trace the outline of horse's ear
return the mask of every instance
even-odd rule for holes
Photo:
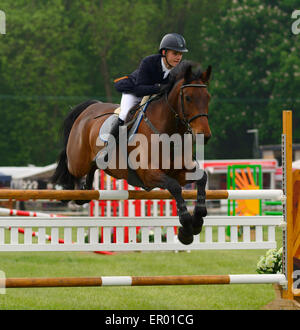
[[[189,65],[189,67],[188,65],[184,75],[184,81],[187,82],[191,81],[192,79],[192,65]]]
[[[201,78],[202,79],[204,83],[208,83],[210,79],[212,68],[212,67],[213,66],[209,65],[206,71],[202,73]]]

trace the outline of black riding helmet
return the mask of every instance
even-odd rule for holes
[[[171,34],[167,34],[162,38],[159,49],[159,53],[161,54],[163,49],[169,49],[180,52],[188,52],[188,50],[186,47],[186,43],[184,38],[180,34],[174,33],[169,33]]]

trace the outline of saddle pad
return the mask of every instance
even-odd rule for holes
[[[149,100],[150,96],[149,94],[148,96],[144,96],[141,101],[140,103],[141,105],[144,104]],[[119,115],[121,110],[121,108],[119,107],[115,109],[114,112],[114,113]]]
[[[120,113],[121,108],[119,107],[115,109],[114,112],[114,113],[119,115]]]

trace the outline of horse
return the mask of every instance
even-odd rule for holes
[[[208,107],[210,98],[208,87],[212,69],[210,65],[204,72],[196,63],[189,61],[183,61],[171,71],[168,84],[159,95],[155,97],[153,101],[149,103],[146,112],[147,116],[142,119],[136,133],[144,134],[150,147],[151,142],[151,136],[155,131],[170,136],[176,133],[183,137],[186,134],[191,134],[194,138],[199,134],[203,134],[205,144],[211,138],[211,132],[208,121]],[[57,167],[51,181],[60,185],[65,189],[74,189],[80,185],[81,179],[86,180],[80,189],[92,189],[94,173],[97,168],[95,159],[102,147],[96,143],[100,129],[107,117],[112,115],[119,104],[103,103],[96,100],[89,100],[74,107],[66,118],[63,124],[64,147],[59,156]],[[204,218],[207,214],[205,199],[205,187],[208,175],[203,171],[203,175],[195,181],[197,189],[197,200],[192,214],[188,212],[186,202],[182,196],[182,187],[191,182],[185,174],[193,172],[192,168],[187,168],[184,163],[180,169],[174,166],[174,155],[170,157],[170,168],[165,169],[159,164],[158,168],[151,169],[151,155],[148,150],[141,150],[140,158],[147,157],[149,164],[147,168],[142,167],[135,169],[135,174],[139,179],[143,188],[149,190],[156,188],[167,189],[175,199],[179,218],[180,226],[178,232],[178,238],[181,243],[186,245],[192,243],[193,237],[201,232]],[[129,168],[115,168],[106,168],[104,172],[118,179],[129,179]],[[128,155],[134,148],[128,145]],[[160,148],[159,153],[159,160],[163,156]],[[80,203],[89,201],[77,201]]]

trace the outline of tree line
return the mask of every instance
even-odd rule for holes
[[[103,102],[119,103],[121,97],[114,89],[113,80],[134,71],[143,57],[157,52],[160,40],[165,33],[174,32],[184,35],[189,51],[184,58],[200,63],[204,70],[210,64],[214,69],[209,91],[212,96],[209,113],[213,136],[205,150],[205,159],[230,158],[252,158],[253,135],[247,134],[247,129],[258,128],[260,144],[280,144],[281,126],[281,113],[283,109],[293,109],[294,124],[294,141],[300,141],[299,91],[300,87],[300,35],[293,34],[291,27],[294,21],[291,17],[293,10],[298,9],[296,0],[269,1],[259,0],[105,0],[49,0],[45,1],[33,0],[1,0],[0,9],[6,14],[6,34],[0,34],[0,166],[36,164],[45,165],[55,162],[61,146],[61,127],[63,120],[73,106],[88,99],[97,99]]]

